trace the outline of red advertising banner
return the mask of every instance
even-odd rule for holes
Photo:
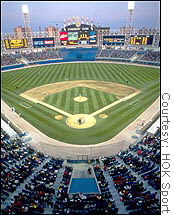
[[[63,41],[68,40],[68,32],[60,32],[60,40]]]
[[[45,40],[44,43],[46,45],[50,45],[54,44],[54,40]]]

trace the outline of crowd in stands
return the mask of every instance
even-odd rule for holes
[[[106,168],[107,168],[109,173],[112,178],[116,188],[120,196],[120,201],[124,202],[124,204],[129,212],[129,214],[160,214],[160,203],[157,197],[157,193],[160,189],[160,168],[159,170],[160,156],[159,152],[160,146],[160,131],[157,131],[154,137],[146,136],[137,144],[126,151],[121,152],[116,156],[104,158],[102,159]],[[143,183],[147,180],[148,184],[154,188],[154,192],[147,190]],[[132,172],[137,173],[133,176]],[[137,179],[139,175],[141,179]]]
[[[61,215],[68,214],[74,215],[79,214],[101,215],[108,214],[113,215],[118,213],[118,206],[113,196],[107,181],[104,175],[104,171],[107,171],[113,182],[113,188],[117,194],[129,214],[160,214],[160,204],[159,200],[160,182],[160,130],[158,130],[154,136],[146,135],[139,141],[135,145],[131,145],[128,150],[121,152],[114,156],[100,158],[104,165],[104,169],[101,168],[99,159],[96,159],[96,165],[92,164],[95,175],[100,191],[98,194],[86,194],[78,193],[74,194],[68,193],[73,167],[66,166],[61,174],[60,183],[56,185],[59,172],[62,169],[63,159],[57,159],[33,150],[20,137],[13,140],[1,129],[1,204],[3,205],[2,214],[44,214],[48,208],[52,213]]]
[[[1,170],[2,188],[5,192],[6,191],[14,192],[19,185],[24,182],[25,179],[31,175],[36,167],[40,165],[40,164],[45,158],[40,153],[36,153],[31,149],[28,148],[25,143],[21,142],[22,141],[18,139],[13,141],[9,140],[8,136],[2,133],[1,138],[1,166],[2,172]]]
[[[99,49],[97,53],[96,57],[105,58],[105,57],[108,58],[114,58],[129,59],[139,51],[137,50],[126,50],[116,49],[118,50],[110,49]],[[140,60],[149,61],[161,62],[160,61],[160,52],[153,51],[155,52],[149,51],[144,51],[145,54],[140,58]]]
[[[1,66],[9,65],[18,64],[18,62],[17,62],[15,57],[14,56],[9,54],[10,55],[1,55]]]
[[[108,184],[105,179],[103,173],[103,171],[97,165],[94,169],[101,193],[99,194],[85,194],[87,195],[80,193],[74,194],[68,193],[68,188],[70,181],[72,172],[72,168],[68,167],[66,167],[63,177],[62,181],[58,189],[58,192],[56,201],[53,212],[54,213],[62,215],[67,214],[73,214],[71,215],[80,214],[98,215],[111,214],[117,214],[118,208],[116,208],[114,201],[112,198],[111,192],[109,191]]]
[[[57,59],[62,58],[61,53],[58,51],[46,51],[42,52],[38,52],[24,53],[24,52],[20,54],[16,55],[18,54],[9,54],[1,55],[1,66],[11,65],[18,64],[19,64],[19,63],[16,59],[22,58],[28,60],[29,62],[41,60],[53,59]]]
[[[27,60],[32,62],[33,61],[43,60],[52,59],[56,59],[61,58],[61,55],[59,51],[45,51],[43,52],[39,52],[23,53],[22,56],[23,58],[27,59]]]
[[[13,54],[3,55],[1,57],[1,66],[17,64],[20,63],[15,59],[20,57],[27,60],[27,61],[32,62],[41,60],[54,59],[58,59],[62,58],[60,51],[44,51],[40,52],[22,53],[21,54],[21,55],[17,57]],[[128,50],[116,49],[118,50],[110,49],[99,49],[97,52],[96,57],[105,58],[129,59],[139,51],[137,50]],[[143,61],[160,62],[160,52],[144,51],[145,53],[139,60]]]
[[[127,51],[123,50],[113,50],[113,51],[110,56],[112,58],[122,58],[129,59],[138,51],[136,50],[125,50]]]
[[[46,206],[51,205],[52,207],[52,197],[55,191],[53,185],[57,176],[59,170],[62,166],[63,160],[57,160],[53,158],[48,158],[48,156],[43,154],[39,152],[36,152],[32,149],[25,143],[19,138],[11,140],[9,136],[1,129],[1,191],[1,202],[5,204],[8,203],[8,204],[3,210],[3,214],[11,214],[30,213],[34,212],[43,213]],[[48,160],[38,173],[35,173],[35,170],[41,166],[46,159]],[[33,176],[29,182],[25,184],[29,177]],[[6,198],[10,198],[14,193],[14,198],[11,200]],[[21,192],[17,192],[18,188]],[[6,202],[8,199],[10,202]]]
[[[118,208],[116,206],[115,201],[112,197],[112,195],[108,187],[108,183],[105,178],[103,172],[103,171],[97,164],[95,168],[94,166],[94,170],[96,177],[97,181],[99,185],[101,193],[101,200],[97,206],[102,209],[99,210],[99,214],[117,214],[118,210]]]
[[[140,60],[149,61],[155,61],[160,62],[160,52],[159,51],[157,52],[158,51],[151,52],[153,51],[147,51],[146,50],[145,55],[143,55],[140,59]]]
[[[104,50],[99,49],[96,55],[96,57],[110,57],[111,54],[113,50],[108,49],[104,49]]]
[[[128,59],[132,57],[137,51],[138,50],[124,50],[116,49],[118,50],[110,49],[105,49],[98,51],[98,52],[96,56],[97,57],[104,57],[117,58]]]
[[[58,172],[58,171],[62,164],[62,161],[52,159],[44,165],[42,170],[40,170],[38,174],[34,175],[33,179],[31,179],[31,182],[26,184],[24,189],[21,190],[23,191],[16,196],[14,196],[14,200],[10,203],[12,204],[6,209],[12,211],[17,214],[21,212],[28,213],[36,213],[36,212],[40,213],[44,213],[44,208],[49,207],[47,206],[53,207],[52,198],[55,192],[55,190],[53,187],[53,185],[56,179]]]

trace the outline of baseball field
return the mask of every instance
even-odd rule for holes
[[[68,63],[34,67],[11,71],[1,73],[1,98],[11,107],[15,107],[16,112],[21,114],[21,117],[30,123],[35,127],[48,136],[57,140],[67,143],[82,145],[95,144],[111,139],[134,120],[156,100],[160,93],[160,69],[140,66],[118,64],[82,62],[84,63]]]

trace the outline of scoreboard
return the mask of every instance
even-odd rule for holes
[[[61,45],[73,45],[84,44],[82,45],[91,44],[96,44],[97,42],[96,31],[85,30],[81,30],[79,31],[64,31],[60,32],[60,37]]]
[[[68,32],[68,40],[71,41],[77,41],[78,39],[78,32]]]
[[[130,38],[130,44],[133,45],[152,45],[153,43],[153,35],[132,35]]]
[[[114,45],[123,46],[124,45],[125,37],[124,35],[110,35],[106,36],[103,36],[103,45]]]
[[[89,44],[90,34],[90,32],[88,31],[79,31],[78,34],[79,32],[78,37],[79,44]]]
[[[54,47],[54,37],[50,37],[46,38],[33,38],[33,44],[34,48],[41,48],[50,47]]]
[[[27,48],[28,46],[27,39],[25,38],[23,39],[6,39],[5,42],[6,49],[10,49],[23,48]]]

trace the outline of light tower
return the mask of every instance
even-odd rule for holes
[[[66,31],[66,27],[65,29],[66,25],[66,19],[64,19],[64,31]]]
[[[125,43],[128,44],[129,40],[129,36],[132,32],[130,31],[132,31],[133,19],[134,12],[135,2],[133,1],[128,1],[128,14],[126,26],[125,33]]]
[[[135,2],[133,1],[128,1],[128,13],[127,24],[126,25],[127,29],[131,30],[132,28],[133,20],[133,16],[134,12]]]
[[[31,40],[32,34],[30,35],[29,29],[30,31],[30,25],[29,14],[28,5],[22,5],[22,11],[24,20],[24,24],[25,34],[24,34],[25,36],[28,40],[30,45],[32,44],[32,40],[31,42],[32,38]]]
[[[154,34],[152,46],[155,48],[156,47],[158,47],[160,38],[160,12],[159,15],[157,19],[156,28],[155,34]]]

